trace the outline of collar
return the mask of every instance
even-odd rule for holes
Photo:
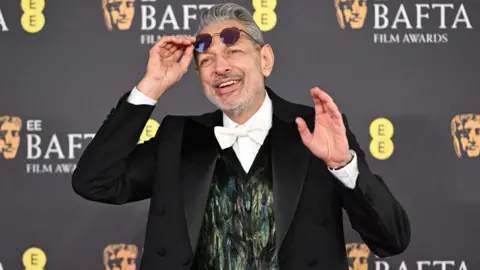
[[[257,111],[245,124],[241,125],[238,124],[232,120],[225,114],[223,112],[223,126],[227,128],[234,128],[238,126],[241,126],[253,128],[259,128],[266,129],[267,131],[271,128],[272,124],[272,115],[273,111],[272,106],[272,102],[267,92],[265,92],[265,97],[263,102],[261,106]]]

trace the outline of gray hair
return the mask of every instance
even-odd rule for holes
[[[236,20],[243,24],[245,28],[245,32],[251,36],[254,40],[262,45],[264,44],[264,40],[262,32],[256,23],[253,17],[249,11],[245,8],[237,4],[231,3],[225,3],[221,4],[218,4],[203,12],[200,16],[200,21],[198,29],[196,35],[205,27],[211,24],[229,20]]]

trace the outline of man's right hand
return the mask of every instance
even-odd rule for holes
[[[157,100],[171,87],[180,80],[183,75],[187,72],[190,63],[193,57],[193,54],[195,38],[191,36],[180,37],[170,36],[164,36],[150,49],[148,64],[146,74],[137,86],[138,90],[147,96],[155,100]],[[179,62],[180,56],[182,58]]]

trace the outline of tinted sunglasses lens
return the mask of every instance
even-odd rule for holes
[[[210,35],[206,34],[200,34],[202,35],[198,35],[196,40],[194,44],[194,47],[197,52],[205,52],[210,46],[212,42],[212,38]]]
[[[226,28],[221,32],[220,36],[223,43],[230,46],[233,45],[239,40],[240,36],[240,30],[237,28]]]

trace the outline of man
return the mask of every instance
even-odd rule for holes
[[[342,207],[346,210],[354,227],[377,257],[388,257],[403,252],[409,243],[410,231],[407,215],[380,178],[369,170],[365,157],[346,121],[331,98],[317,87],[310,90],[316,108],[294,104],[282,99],[263,83],[273,70],[274,58],[272,47],[264,42],[260,31],[247,9],[234,4],[220,4],[201,14],[198,37],[164,37],[151,49],[146,74],[134,90],[124,95],[102,126],[80,159],[73,177],[73,189],[85,199],[112,204],[122,204],[151,198],[144,249],[140,269],[344,269],[348,269],[342,219]],[[138,139],[157,102],[184,74],[193,58],[207,98],[218,107],[217,111],[198,116],[165,116],[154,138],[137,146]]]

